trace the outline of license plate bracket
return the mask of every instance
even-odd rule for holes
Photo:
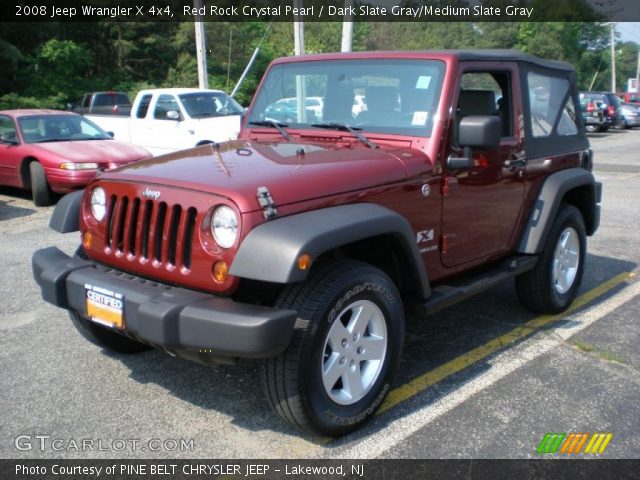
[[[123,295],[103,287],[95,285],[85,284],[85,292],[87,316],[93,321],[101,324],[110,328],[123,329],[125,325],[124,318],[124,308],[125,300]]]

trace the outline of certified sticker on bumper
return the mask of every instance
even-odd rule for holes
[[[122,294],[110,290],[102,287],[85,284],[87,316],[92,320],[109,327],[121,329],[124,328],[124,317],[123,313],[124,307],[124,298]]]

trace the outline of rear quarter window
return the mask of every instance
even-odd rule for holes
[[[531,70],[527,76],[527,85],[529,100],[529,117],[533,137],[547,137],[555,135],[564,136],[577,134],[579,129],[577,109],[569,90],[570,84],[568,79],[560,77],[542,74]]]

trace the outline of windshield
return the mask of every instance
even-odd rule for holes
[[[433,120],[440,94],[445,63],[438,61],[424,60],[372,59],[346,59],[330,61],[314,61],[280,64],[271,68],[256,97],[250,113],[249,122],[275,121],[297,128],[313,128],[311,124],[326,123],[342,124],[360,128],[364,131],[430,137]]]
[[[198,92],[178,95],[188,115],[193,118],[198,118],[219,116],[238,115],[242,114],[244,110],[242,106],[236,101],[223,92]]]
[[[18,118],[18,123],[25,143],[38,143],[58,141],[81,140],[101,140],[112,139],[108,134],[94,123],[79,115],[35,115],[33,116],[26,116]]]

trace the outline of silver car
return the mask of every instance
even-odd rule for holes
[[[634,104],[626,103],[621,102],[620,106],[623,118],[622,126],[625,128],[630,128],[640,126],[640,107]]]

